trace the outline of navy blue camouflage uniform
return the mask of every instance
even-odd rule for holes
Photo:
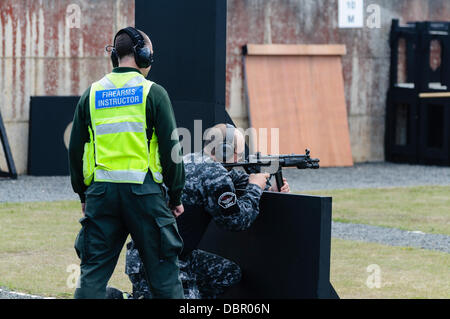
[[[184,155],[186,181],[182,197],[185,212],[176,219],[179,232],[184,242],[184,249],[179,259],[180,267],[180,276],[184,287],[185,297],[189,299],[208,298],[214,298],[226,289],[240,281],[241,273],[239,266],[233,262],[217,255],[197,249],[199,243],[211,220],[223,229],[230,231],[242,231],[248,229],[259,214],[259,203],[263,190],[257,185],[248,183],[249,175],[242,171],[233,170],[228,171],[219,163],[214,161],[211,157],[197,153]],[[145,278],[144,271],[138,252],[131,241],[127,246],[126,265],[126,273],[129,277],[133,285],[133,298],[151,298],[150,292]],[[241,195],[237,195],[237,189]]]

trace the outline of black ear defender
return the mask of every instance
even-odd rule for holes
[[[215,157],[218,159],[222,160],[224,162],[228,162],[232,160],[234,156],[235,151],[234,138],[235,133],[235,129],[234,125],[226,124],[226,134],[225,138],[222,143],[218,144],[216,148],[215,153]]]
[[[132,27],[128,27],[123,29],[119,30],[114,39],[114,46],[107,46],[106,49],[107,52],[111,52],[111,60],[114,68],[119,66],[119,58],[115,47],[116,41],[117,36],[125,32],[132,40],[133,44],[133,51],[134,57],[136,64],[139,68],[146,68],[153,64],[154,62],[153,54],[148,47],[145,47],[145,42],[143,37],[139,31]]]

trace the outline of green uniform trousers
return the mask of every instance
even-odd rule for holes
[[[183,242],[178,232],[176,221],[166,203],[161,186],[155,183],[148,173],[143,185],[134,184],[95,182],[89,186],[86,192],[86,204],[85,217],[79,219],[82,227],[75,241],[75,249],[81,261],[81,272],[74,298],[105,298],[106,287],[117,263],[118,258],[128,235],[130,233],[142,258],[146,276],[149,286],[154,298],[184,298],[182,283],[179,278],[179,270],[178,257],[183,247]]]

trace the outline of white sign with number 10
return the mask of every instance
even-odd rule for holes
[[[339,0],[339,28],[362,28],[363,26],[364,11],[363,10],[363,0]]]

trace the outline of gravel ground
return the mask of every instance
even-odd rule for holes
[[[289,183],[292,191],[331,189],[394,187],[428,185],[450,185],[450,167],[423,166],[387,163],[377,163],[357,164],[353,167],[335,168],[321,168],[317,170],[308,170],[286,169],[283,172]],[[48,201],[67,200],[77,200],[78,196],[73,193],[68,176],[43,177],[25,176],[19,176],[18,180],[0,179],[0,202]]]
[[[332,237],[342,239],[376,243],[393,246],[412,247],[445,252],[450,254],[450,236],[438,234],[428,234],[418,231],[407,231],[398,229],[358,224],[350,224],[346,223],[332,222]]]
[[[31,295],[22,293],[12,292],[5,288],[4,287],[0,287],[0,299],[45,299],[45,298],[38,296]]]
[[[283,171],[284,175],[288,180],[290,186],[293,191],[332,189],[361,188],[403,187],[408,186],[431,185],[450,185],[450,167],[423,166],[380,162],[381,163],[373,163],[357,164],[353,167],[339,168],[321,168],[317,170],[301,170],[289,168]]]
[[[41,177],[29,176],[23,175],[25,176],[19,176],[17,180],[4,179],[0,179],[0,202],[21,202],[44,201],[72,200],[76,200],[80,197],[73,192],[70,182],[70,178],[67,176]]]

